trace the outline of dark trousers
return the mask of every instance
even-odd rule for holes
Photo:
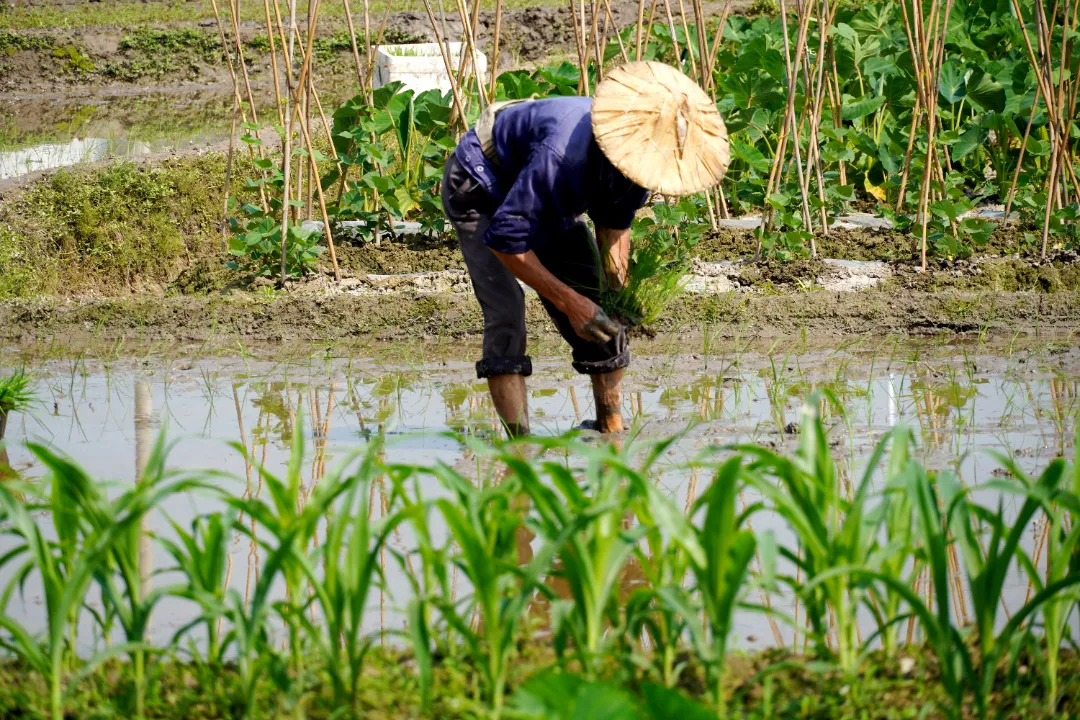
[[[523,291],[517,279],[484,244],[484,235],[499,204],[468,173],[452,154],[446,163],[442,192],[443,207],[456,232],[473,287],[484,317],[483,357],[476,365],[478,378],[510,374],[531,375],[531,358],[526,353],[525,300]],[[571,288],[594,301],[598,299],[601,286],[601,273],[596,243],[586,224],[579,221],[564,231],[550,233],[534,251],[546,269]],[[572,347],[573,369],[582,374],[604,374],[629,365],[630,355],[625,329],[606,343],[590,342],[577,336],[567,316],[541,296],[541,302],[563,338]]]

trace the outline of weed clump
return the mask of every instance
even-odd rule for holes
[[[220,186],[224,173],[224,158],[217,154],[173,160],[157,167],[125,161],[103,167],[62,169],[31,185],[0,208],[0,300],[61,292],[115,293],[168,282],[194,259],[220,252]]]

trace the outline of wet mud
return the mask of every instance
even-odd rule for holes
[[[470,293],[393,293],[357,295],[341,293],[319,297],[249,293],[203,297],[145,297],[98,299],[11,301],[0,304],[0,339],[11,342],[51,341],[66,343],[82,337],[203,340],[227,338],[273,341],[302,340],[458,338],[479,336],[483,326],[479,307]],[[1074,289],[1051,294],[1031,292],[927,292],[874,289],[857,292],[811,291],[763,294],[682,295],[649,331],[672,340],[695,341],[704,335],[780,337],[802,333],[832,338],[865,334],[1051,334],[1073,336],[1080,331],[1080,291]],[[528,325],[533,338],[556,338],[556,332],[534,295],[527,300]]]

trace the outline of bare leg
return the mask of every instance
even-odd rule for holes
[[[495,376],[488,378],[489,390],[497,412],[506,427],[511,438],[528,435],[529,429],[525,376],[514,374]]]
[[[621,413],[621,382],[623,375],[623,369],[619,369],[610,373],[591,376],[597,416],[597,429],[602,433],[615,433],[622,432],[624,428]]]

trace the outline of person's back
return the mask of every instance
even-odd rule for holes
[[[529,432],[525,380],[532,370],[526,351],[525,301],[520,282],[534,289],[563,338],[571,346],[575,371],[591,376],[597,415],[596,427],[603,432],[621,432],[620,392],[622,373],[631,360],[625,329],[609,318],[597,304],[604,289],[622,288],[629,264],[629,228],[637,210],[644,204],[649,194],[617,168],[610,158],[634,177],[657,180],[667,193],[695,192],[719,181],[727,162],[726,134],[714,103],[694,82],[672,68],[657,63],[635,63],[613,71],[597,89],[596,99],[573,97],[499,103],[489,106],[446,163],[442,191],[443,208],[455,230],[484,319],[483,357],[476,365],[478,378],[487,378],[494,405],[511,435]],[[596,225],[596,239],[579,217],[586,212]],[[701,143],[719,143],[711,152]],[[694,179],[680,182],[684,170]]]
[[[626,227],[647,198],[647,192],[634,185],[613,167],[596,145],[591,126],[591,97],[559,97],[511,104],[500,109],[491,125],[490,138],[479,138],[480,127],[470,130],[462,140],[454,156],[500,207],[493,216],[484,238],[485,245],[508,254],[541,247],[550,235],[568,228],[587,212],[594,223],[607,227]]]

